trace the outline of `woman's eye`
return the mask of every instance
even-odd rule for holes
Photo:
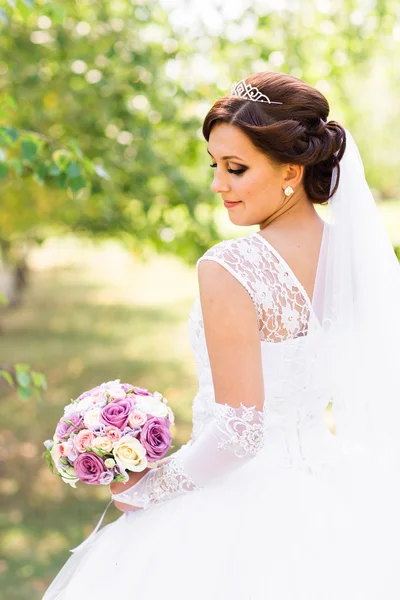
[[[231,169],[227,168],[228,172],[237,175],[239,175],[243,173],[247,170],[247,168],[243,168],[235,170],[233,169]],[[210,167],[215,168],[216,168],[217,165],[215,164],[211,164]]]

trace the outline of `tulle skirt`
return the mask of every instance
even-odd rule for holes
[[[89,543],[71,555],[45,594],[44,600],[111,600],[323,600],[398,600],[400,596],[400,473],[389,466],[387,461],[356,448],[345,447],[329,433],[322,456],[320,444],[308,449],[308,461],[282,453],[282,446],[271,441],[265,449],[239,469],[214,484],[194,492],[187,493],[148,509],[129,512],[99,531]],[[309,459],[314,451],[314,461]]]

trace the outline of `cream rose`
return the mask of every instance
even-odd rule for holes
[[[113,450],[114,457],[119,466],[124,470],[139,472],[143,471],[147,466],[146,451],[140,442],[134,437],[128,435],[123,437],[115,443]]]
[[[131,428],[136,428],[140,427],[146,422],[147,418],[146,414],[140,411],[135,410],[129,414],[128,423]]]
[[[112,442],[109,437],[103,436],[99,436],[95,438],[94,439],[92,443],[92,448],[100,449],[104,452],[111,452],[112,448]]]

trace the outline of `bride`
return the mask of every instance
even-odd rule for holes
[[[132,474],[128,484],[112,484],[112,499],[124,513],[76,549],[48,589],[43,600],[96,599],[181,600],[398,600],[400,596],[400,485],[400,380],[398,373],[400,330],[400,268],[364,176],[361,158],[351,134],[335,121],[328,121],[329,103],[320,92],[297,78],[281,73],[261,72],[234,84],[230,94],[216,101],[204,120],[203,131],[214,170],[213,191],[220,194],[232,222],[239,226],[259,225],[259,231],[215,244],[197,261],[199,293],[189,317],[189,333],[198,369],[199,389],[193,403],[193,429],[190,441],[150,471]],[[332,402],[336,433],[328,427],[325,409]],[[327,204],[323,220],[314,206]]]

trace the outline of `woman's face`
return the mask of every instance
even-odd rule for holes
[[[209,139],[208,151],[212,159],[212,165],[215,170],[211,190],[222,195],[223,202],[236,202],[236,204],[225,204],[231,221],[237,225],[248,226],[261,223],[278,213],[285,212],[285,205],[290,202],[283,191],[288,185],[293,185],[288,179],[288,165],[277,165],[269,160],[267,156],[254,147],[251,141],[238,127],[225,123],[216,123],[212,128]]]

